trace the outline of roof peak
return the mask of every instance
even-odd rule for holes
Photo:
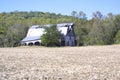
[[[55,25],[57,25],[57,27],[62,27],[73,26],[75,24],[73,23],[60,23]],[[31,26],[32,30],[34,28],[42,28],[42,26],[50,27],[51,26],[55,24],[47,24],[45,25],[33,25]]]

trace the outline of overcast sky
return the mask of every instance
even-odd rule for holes
[[[85,14],[86,12],[86,14],[88,18],[92,17],[92,13],[98,11],[100,11],[103,15],[107,15],[107,13],[111,13],[110,12],[114,14],[120,14],[120,0],[0,0],[0,12],[9,12],[18,10],[19,11],[39,11],[43,12],[58,13],[56,14],[60,13],[64,15],[71,15],[72,10],[73,11],[78,11],[76,12],[83,11]]]

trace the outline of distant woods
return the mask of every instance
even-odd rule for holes
[[[7,13],[6,12],[0,13],[0,47],[11,47],[20,46],[20,41],[26,36],[28,28],[33,25],[50,24],[55,24],[62,23],[71,22],[75,23],[74,30],[76,35],[77,41],[77,46],[92,45],[104,45],[115,44],[119,44],[120,42],[120,14],[116,15],[111,14],[113,13],[109,13],[106,15],[104,15],[99,11],[94,12],[93,15],[92,19],[88,20],[87,17],[87,15],[82,11],[78,11],[80,12],[73,11],[71,12],[71,16],[58,14],[46,12],[47,13],[41,12],[23,12],[16,11]]]

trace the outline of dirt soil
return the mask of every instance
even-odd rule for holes
[[[37,47],[27,47],[7,48],[0,48],[0,80],[120,80],[120,45],[111,45],[107,46],[95,46],[75,47],[65,47],[55,48]]]

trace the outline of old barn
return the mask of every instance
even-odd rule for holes
[[[76,44],[76,37],[74,31],[74,24],[72,23],[60,23],[62,24],[57,24],[57,27],[60,32],[61,30],[61,34],[62,36],[60,42],[61,40],[60,44],[61,42],[61,46],[75,46]],[[45,32],[45,31],[43,27],[44,26],[50,27],[52,25],[34,25],[30,27],[28,31],[27,35],[21,42],[22,45],[38,45],[42,44],[41,41],[41,37]]]

